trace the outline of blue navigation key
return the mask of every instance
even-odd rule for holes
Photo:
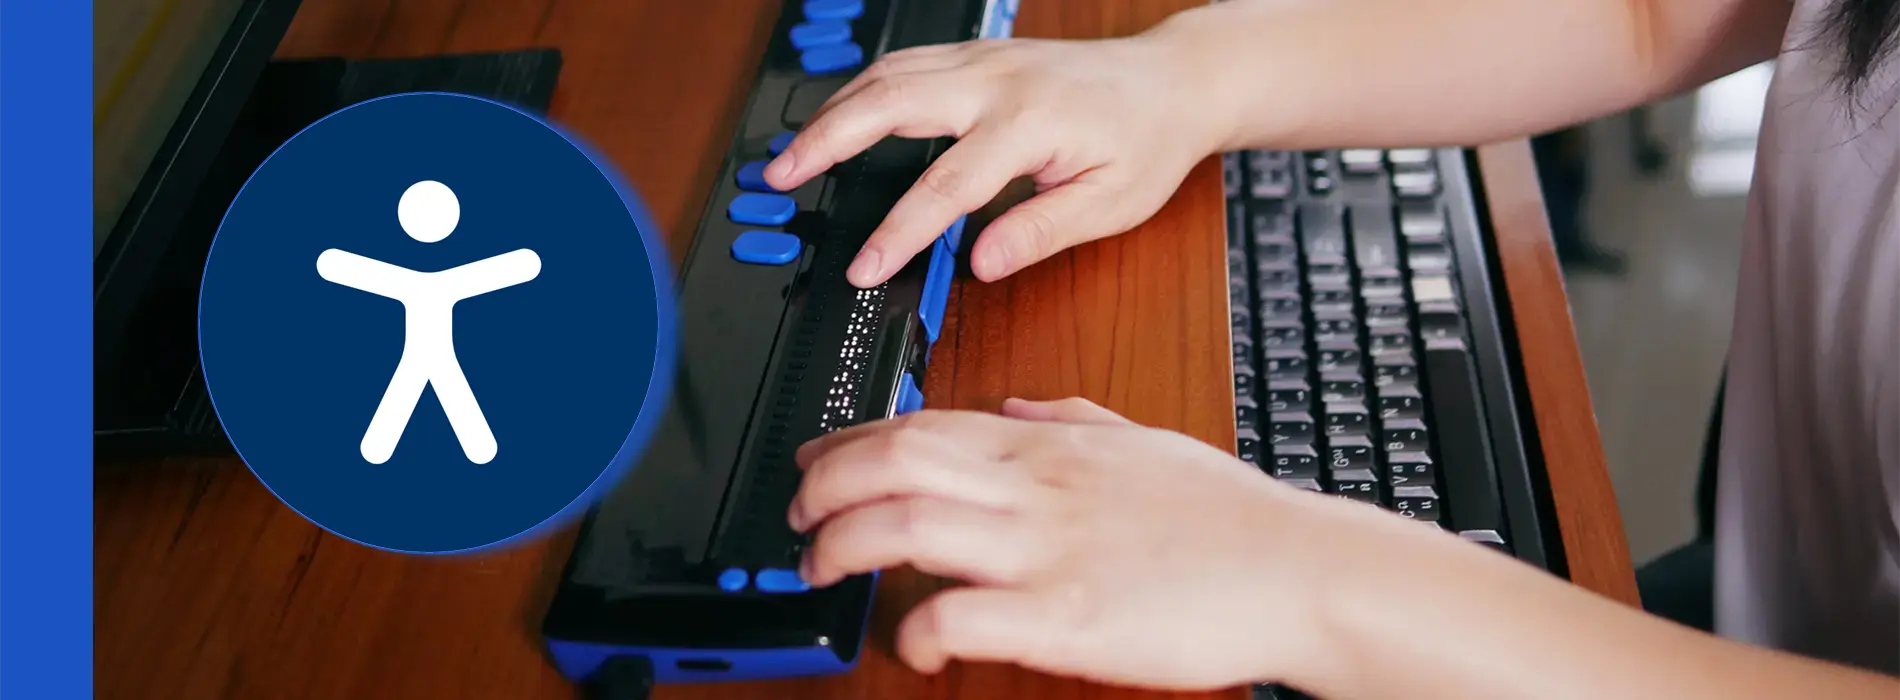
[[[858,18],[863,12],[863,0],[806,0],[804,7],[806,18],[813,21],[824,20],[850,20]]]
[[[749,576],[745,570],[737,568],[730,568],[721,573],[717,581],[719,587],[723,590],[730,592],[736,592],[744,589],[748,582]]]
[[[735,176],[736,183],[741,189],[753,192],[777,193],[781,191],[769,186],[763,174],[768,161],[760,160],[746,163],[740,167]]]
[[[839,20],[821,20],[796,25],[790,30],[789,37],[793,46],[801,51],[817,47],[844,43],[851,39],[851,27],[847,22]]]
[[[816,47],[801,53],[801,65],[806,72],[815,75],[839,72],[857,67],[863,62],[863,51],[856,43],[843,43],[834,45]]]
[[[796,201],[789,196],[778,194],[744,193],[734,198],[728,209],[728,215],[733,222],[746,225],[775,226],[783,225],[792,219],[797,209]]]
[[[906,371],[901,377],[895,410],[896,415],[902,415],[914,412],[922,409],[924,405],[924,396],[917,386],[913,375]]]
[[[771,156],[775,157],[781,154],[789,147],[795,136],[794,132],[784,132],[772,138],[768,145],[768,152]]]
[[[799,577],[796,571],[783,569],[765,569],[759,571],[755,579],[755,584],[758,590],[769,593],[795,593],[809,590],[809,585]]]
[[[797,236],[780,232],[751,230],[743,232],[732,244],[732,254],[735,259],[749,264],[780,265],[787,264],[797,258],[803,247],[802,241]]]

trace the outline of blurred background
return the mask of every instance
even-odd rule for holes
[[[1695,531],[1694,500],[1703,444],[1728,346],[1746,203],[1761,115],[1773,63],[1748,68],[1687,95],[1536,140],[1535,144],[1601,434],[1634,562],[1639,565],[1691,539]]]

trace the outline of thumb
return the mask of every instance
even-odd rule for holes
[[[1013,207],[999,216],[985,228],[974,245],[971,257],[972,272],[978,279],[989,282],[1003,278],[1073,246],[1120,233],[1130,226],[1116,226],[1112,213],[1121,209],[1108,188],[1100,182],[1078,179],[1047,190]]]
[[[1023,420],[1110,425],[1130,425],[1134,422],[1118,414],[1081,397],[1072,397],[1053,401],[1033,401],[1015,398],[1006,399],[1001,410],[1002,415]]]

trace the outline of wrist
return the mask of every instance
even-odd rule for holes
[[[1234,149],[1235,145],[1246,141],[1248,111],[1245,107],[1245,82],[1234,68],[1245,59],[1225,40],[1219,4],[1174,13],[1135,38],[1153,49],[1153,60],[1163,67],[1165,98],[1172,114],[1178,115],[1180,132],[1191,136],[1202,157]]]

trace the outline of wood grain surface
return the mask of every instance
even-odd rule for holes
[[[570,698],[576,692],[547,662],[536,631],[571,541],[571,532],[503,552],[456,558],[411,557],[377,551],[327,535],[281,504],[235,458],[99,466],[96,483],[96,694],[107,699],[470,698]],[[1167,207],[1136,231],[1061,254],[1001,283],[958,282],[924,390],[932,406],[993,409],[1006,397],[1085,396],[1136,419],[1230,448],[1234,437],[1221,193],[1217,163],[1197,167]],[[550,114],[603,151],[630,178],[680,251],[694,227],[774,21],[778,0],[683,2],[598,0],[308,0],[279,51],[284,56],[391,57],[551,46],[564,50],[564,66]],[[1593,589],[1633,603],[1630,574],[1533,173],[1520,143],[1486,149],[1482,161],[1527,364],[1573,571]],[[661,699],[1136,698],[1184,697],[1105,687],[993,665],[958,665],[929,678],[903,667],[890,650],[891,633],[902,613],[943,583],[902,570],[883,577],[869,645],[858,669],[847,676],[787,682],[662,688]],[[1194,0],[1042,0],[1024,3],[1017,34],[1047,37],[1098,37],[1134,33]],[[1239,688],[1206,697],[1246,698]]]

